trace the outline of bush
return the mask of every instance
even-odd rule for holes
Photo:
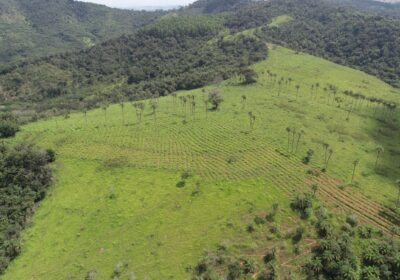
[[[290,205],[293,210],[298,212],[299,214],[300,212],[301,217],[305,219],[309,217],[311,213],[312,201],[312,197],[308,194],[304,194],[302,195],[297,195],[292,201]]]
[[[186,181],[182,180],[180,181],[176,184],[176,187],[181,188],[185,187],[186,183]]]
[[[19,126],[16,123],[8,121],[4,121],[0,122],[0,139],[3,138],[5,138],[14,137],[19,130]]]
[[[357,216],[353,214],[349,214],[346,218],[346,222],[352,226],[352,227],[356,227],[358,224],[358,218]]]
[[[311,149],[310,148],[307,152],[306,156],[304,158],[303,156],[302,162],[305,164],[309,164],[314,154],[314,151]]]

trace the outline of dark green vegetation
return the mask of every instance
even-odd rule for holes
[[[12,62],[27,58],[45,56],[53,53],[57,53],[90,47],[102,41],[127,33],[131,33],[137,28],[153,21],[158,17],[164,14],[164,12],[143,12],[112,9],[104,6],[69,0],[53,0],[49,1],[37,0],[0,0],[0,69],[4,69],[7,62]]]
[[[17,257],[20,252],[20,234],[30,219],[38,203],[44,198],[46,190],[51,182],[52,174],[49,164],[55,160],[54,151],[44,151],[27,144],[18,144],[15,148],[1,143],[0,148],[0,230],[0,274],[6,269],[10,261]]]
[[[239,30],[263,26],[262,31],[269,41],[286,45],[294,49],[307,52],[330,60],[337,63],[355,68],[376,76],[396,87],[400,87],[400,20],[363,13],[356,10],[342,8],[325,1],[315,0],[306,0],[302,1],[292,0],[276,0],[256,5],[250,5],[246,8],[242,8],[228,19],[226,24],[229,28]],[[266,26],[273,18],[285,14],[295,19],[277,27]]]
[[[216,279],[255,279],[259,280],[292,279],[373,280],[395,280],[400,279],[400,243],[397,236],[386,236],[381,232],[370,227],[359,225],[357,216],[350,214],[344,219],[328,212],[319,199],[315,192],[295,196],[291,203],[292,210],[300,214],[301,220],[291,218],[287,220],[285,216],[286,209],[280,209],[279,204],[274,204],[265,216],[253,214],[254,219],[242,234],[251,236],[258,246],[253,248],[238,244],[222,243],[218,245],[216,250],[206,252],[197,264],[191,268],[193,280]]]
[[[0,81],[4,91],[2,101],[10,107],[16,107],[18,103],[25,104],[27,108],[33,108],[39,111],[57,107],[65,112],[72,109],[83,109],[101,103],[105,100],[117,102],[126,99],[136,99],[154,96],[163,96],[177,90],[197,88],[215,81],[226,79],[245,67],[266,57],[267,53],[265,42],[252,35],[242,35],[226,39],[222,38],[210,41],[223,27],[221,17],[189,16],[166,18],[155,24],[145,27],[136,34],[108,41],[100,45],[78,53],[56,55],[30,63],[23,64],[8,71],[4,71]]]

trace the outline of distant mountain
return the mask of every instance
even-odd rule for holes
[[[352,7],[354,8],[387,16],[400,17],[400,0],[376,1],[378,0],[330,0],[337,3],[342,6]]]
[[[157,12],[144,12],[115,9],[100,5],[69,0],[0,0],[0,65],[5,63],[32,57],[38,57],[56,53],[89,47],[102,41],[127,33],[131,33],[137,28],[151,22],[163,13]]]
[[[206,13],[214,13],[230,11],[249,4],[252,2],[257,2],[259,1],[249,0],[199,0],[189,5],[187,9],[190,10],[195,10]]]
[[[153,11],[164,10],[164,11],[178,9],[182,6],[176,5],[163,5],[161,6],[134,6],[124,7],[124,8],[132,10],[141,11]]]

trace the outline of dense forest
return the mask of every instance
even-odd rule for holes
[[[396,87],[400,87],[400,36],[400,20],[392,19],[382,16],[366,14],[355,10],[335,6],[328,2],[316,0],[287,0],[275,1],[265,2],[255,5],[250,5],[238,11],[228,19],[226,24],[230,29],[240,30],[262,26],[263,33],[269,41],[289,46],[291,48],[325,58],[340,64],[356,68],[380,78]],[[295,19],[278,27],[265,25],[278,15],[288,15]]]
[[[44,198],[46,190],[52,181],[52,173],[49,164],[55,160],[54,152],[41,150],[29,144],[22,143],[13,147],[5,144],[0,144],[0,226],[0,274],[6,269],[10,261],[17,257],[20,252],[20,234],[29,221],[34,211],[37,204]]]
[[[49,109],[55,106],[64,109],[71,109],[78,106],[93,106],[107,100],[117,102],[122,98],[133,99],[154,96],[164,95],[177,90],[198,88],[217,79],[225,79],[247,66],[266,57],[267,50],[264,42],[254,36],[235,36],[228,39],[214,37],[223,29],[223,18],[219,16],[212,17],[200,16],[183,16],[179,17],[169,17],[142,29],[135,34],[108,41],[90,49],[76,53],[62,54],[19,65],[2,73],[1,82],[3,93],[1,98],[4,103],[14,107],[17,102],[28,104],[30,109],[33,101],[38,111]]]
[[[1,0],[0,5],[0,69],[5,68],[5,63],[35,57],[46,56],[50,54],[57,53],[90,47],[105,40],[127,33],[131,33],[136,29],[153,21],[166,13],[159,11],[155,12],[133,11],[114,9],[99,5],[69,0],[52,0],[50,5],[48,1],[36,0]]]

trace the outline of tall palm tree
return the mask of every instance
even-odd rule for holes
[[[194,120],[196,118],[196,114],[195,116],[196,110],[196,101],[193,100],[191,103],[191,109],[193,116]]]
[[[157,118],[157,110],[158,106],[157,102],[154,101],[150,103],[152,104],[150,105],[153,113],[154,119],[156,122]]]
[[[306,131],[302,130],[297,134],[297,141],[296,145],[295,154],[297,153],[299,144],[302,136],[306,133],[304,132]]]
[[[286,131],[288,134],[288,151],[290,151],[290,139],[291,131],[292,131],[290,127],[288,127],[287,126]]]
[[[334,151],[332,150],[334,149],[330,148],[328,150],[328,157],[325,164],[325,170],[329,169],[328,168],[328,165],[332,156]]]
[[[85,107],[84,112],[85,124],[87,127],[87,112],[88,112],[86,108]]]
[[[354,179],[356,168],[359,164],[360,161],[358,159],[354,161],[353,162],[353,172],[352,174],[351,185],[354,181]]]
[[[209,100],[210,99],[206,98],[203,100],[205,107],[206,120],[208,118]]]
[[[124,105],[125,106],[123,101],[121,101],[119,105],[120,105],[122,116],[122,124],[125,125],[124,109]]]
[[[299,89],[300,89],[300,85],[297,84],[295,87],[296,89],[296,101],[298,99]]]
[[[248,113],[248,114],[250,122],[250,129],[253,130],[256,119],[256,116],[251,112]]]
[[[107,114],[108,104],[103,104],[102,109],[104,114],[105,126],[107,123]]]
[[[241,99],[242,97],[242,109],[246,109],[245,108],[247,97],[246,95],[242,95]]]
[[[327,143],[323,143],[322,146],[323,144],[324,152],[324,164],[325,166],[327,161],[328,155],[328,150],[330,147],[331,146]]]
[[[379,147],[376,149],[377,155],[375,163],[375,168],[377,168],[379,159],[382,153],[384,153],[384,149],[383,147]]]
[[[398,190],[397,205],[399,208],[400,206],[400,179],[398,179],[397,181],[396,179],[396,183]]]

